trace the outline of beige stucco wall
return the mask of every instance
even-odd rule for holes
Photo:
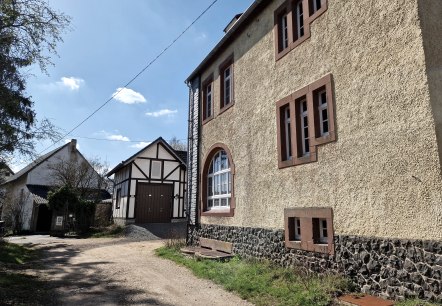
[[[442,239],[442,192],[441,167],[426,73],[426,66],[417,0],[365,0],[355,1],[341,0],[329,1],[328,10],[311,24],[311,37],[279,61],[275,62],[273,27],[273,11],[284,1],[280,0],[272,3],[202,75],[202,80],[214,71],[215,83],[215,118],[202,127],[201,162],[213,143],[221,142],[227,145],[231,151],[235,165],[235,187],[236,207],[235,216],[231,218],[202,217],[202,223],[272,228],[283,228],[283,211],[285,207],[333,207],[335,233],[384,237]],[[278,170],[275,102],[329,73],[333,74],[336,109],[337,141],[318,148],[318,162]],[[233,51],[235,55],[234,73],[235,105],[219,116],[219,84],[218,65]]]

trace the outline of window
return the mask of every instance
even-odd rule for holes
[[[310,4],[309,2],[310,12],[310,16],[312,15],[321,9],[322,4],[321,3],[322,0],[309,0]]]
[[[325,207],[317,208],[313,207],[311,208],[287,208],[284,210],[285,222],[285,244],[287,248],[292,248],[315,252],[326,253],[332,255],[334,254],[333,227],[333,212],[331,207]]]
[[[308,119],[308,111],[307,100],[304,96],[298,102],[300,122],[300,129],[298,129],[300,135],[298,136],[301,140],[302,155],[300,156],[306,156],[310,154],[310,147]]]
[[[207,201],[207,208],[208,210],[220,208],[227,208],[230,206],[231,188],[230,170],[228,158],[226,153],[224,150],[220,150],[214,157],[209,167],[207,182],[207,190],[208,194]]]
[[[328,110],[327,97],[326,90],[324,89],[315,94],[316,99],[314,100],[318,101],[316,105],[317,109],[317,113],[319,116],[318,120],[319,126],[319,136],[324,137],[322,136],[327,136],[329,132],[329,119]]]
[[[280,126],[282,137],[282,144],[283,148],[282,151],[283,155],[282,159],[285,161],[290,160],[292,159],[292,155],[291,132],[290,109],[289,105],[284,105],[284,106],[280,108],[280,115],[282,119],[280,122],[281,122],[281,128]]]
[[[286,0],[274,13],[274,31],[276,60],[278,60],[296,47],[310,37],[310,24],[324,12],[327,8],[327,0]]]
[[[276,103],[277,112],[278,162],[279,168],[282,168],[317,161],[317,156],[316,147],[336,140],[334,117],[334,108],[332,96],[332,76],[330,74],[317,81],[297,91]]]
[[[203,83],[202,87],[203,93],[202,92],[203,105],[202,109],[203,115],[202,113],[203,123],[204,123],[208,121],[213,118],[213,75],[210,75]]]
[[[220,71],[220,81],[221,85],[220,96],[221,101],[220,102],[220,107],[222,111],[230,107],[234,103],[233,90],[233,54],[228,59],[221,64],[219,69]]]
[[[161,178],[162,161],[152,161],[151,166],[151,178]]]
[[[234,167],[230,153],[226,146],[222,144],[217,144],[209,150],[209,153],[205,159],[204,163],[202,179],[202,197],[201,201],[202,216],[209,215],[224,216],[222,217],[233,216],[235,205],[233,194],[233,185]]]
[[[300,39],[300,38],[304,36],[305,32],[304,31],[304,22],[303,5],[303,1],[298,1],[295,6],[294,12],[295,22],[294,21],[295,29],[295,36],[294,40]]]
[[[116,209],[120,209],[121,199],[121,188],[118,188],[116,194]]]

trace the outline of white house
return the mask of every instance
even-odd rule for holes
[[[113,217],[115,222],[120,224],[139,223],[169,223],[173,221],[185,220],[186,215],[184,199],[186,180],[186,160],[187,152],[174,150],[167,142],[160,137],[156,140],[126,160],[119,164],[106,175],[109,177],[114,174],[113,211]]]
[[[7,177],[6,181],[2,186],[6,191],[6,196],[11,200],[21,203],[22,211],[21,217],[22,221],[22,229],[30,231],[45,232],[54,228],[54,220],[52,213],[47,204],[47,195],[50,190],[58,185],[54,178],[52,171],[54,171],[52,166],[56,165],[62,161],[73,161],[80,166],[85,163],[90,166],[88,162],[76,147],[78,141],[74,140],[40,157],[12,176]],[[111,195],[104,190],[101,195],[103,199]],[[6,213],[6,209],[3,209],[3,218]]]

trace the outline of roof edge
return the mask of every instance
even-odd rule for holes
[[[230,42],[231,39],[245,26],[249,20],[261,11],[259,10],[265,7],[271,3],[271,1],[265,0],[255,0],[249,7],[241,16],[231,28],[223,37],[209,53],[197,67],[189,76],[185,81],[186,84],[189,84],[204,67],[209,64],[212,59],[220,50],[223,47]]]

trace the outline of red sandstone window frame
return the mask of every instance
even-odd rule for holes
[[[201,216],[224,217],[233,217],[236,205],[235,204],[235,190],[234,186],[235,174],[235,166],[233,160],[232,155],[229,149],[225,144],[221,143],[216,143],[209,148],[208,152],[203,161],[203,166],[201,174],[201,183],[200,188],[201,192],[200,205],[200,210]],[[229,162],[230,167],[231,183],[231,190],[230,205],[228,208],[224,209],[208,210],[207,204],[208,192],[207,188],[208,176],[208,172],[211,162],[213,158],[221,149],[226,152]]]
[[[313,12],[313,0],[287,0],[279,7],[274,11],[274,31],[275,53],[275,61],[277,61],[306,40],[311,37],[310,24],[327,10],[328,6],[328,0],[321,0],[321,7],[317,10]],[[303,36],[298,37],[297,32],[296,5],[302,1],[304,34]],[[289,40],[287,48],[282,48],[282,41],[281,32],[282,26],[281,17],[287,13]]]
[[[289,248],[334,255],[334,238],[333,215],[333,209],[330,207],[310,207],[306,208],[288,208],[284,209],[285,248]],[[296,225],[296,219],[300,220],[300,238],[295,236]],[[326,241],[321,240],[321,230],[327,232],[327,236]],[[323,220],[326,222],[326,228],[322,229],[320,221]]]
[[[233,106],[235,102],[234,95],[234,54],[232,54],[225,59],[219,66],[220,91],[220,114],[222,113]],[[230,69],[230,100],[228,104],[226,104],[224,100],[225,96],[225,78],[224,73],[229,67]]]
[[[317,161],[317,146],[336,141],[335,116],[335,111],[332,85],[332,74],[328,74],[320,79],[296,91],[290,95],[282,99],[276,103],[277,135],[278,161],[278,166],[280,169]],[[300,117],[299,102],[303,99],[307,100],[309,146],[309,155],[302,154],[301,118]],[[319,108],[317,94],[325,91],[328,117],[328,134],[320,135],[319,116]],[[291,120],[290,124],[291,146],[292,157],[288,159],[285,153],[287,150],[286,132],[284,129],[284,119],[281,114],[286,107],[289,107]]]
[[[214,118],[214,89],[213,74],[211,74],[203,81],[201,89],[202,99],[202,124],[206,123]],[[209,116],[207,116],[207,88],[210,84],[212,90],[211,95],[211,111]]]

